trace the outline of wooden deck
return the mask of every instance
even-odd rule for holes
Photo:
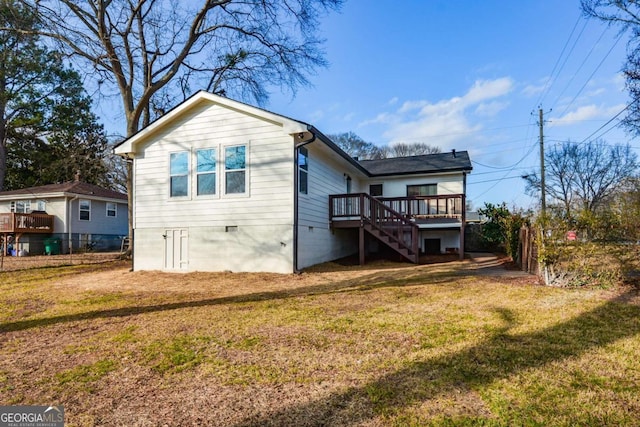
[[[418,237],[419,229],[423,227],[454,228],[460,230],[460,248],[464,247],[464,236],[466,203],[464,194],[386,198],[373,197],[365,193],[329,195],[330,227],[335,228],[360,228],[359,244],[360,258],[360,263],[364,265],[364,256],[365,250],[363,232],[366,231],[409,260],[415,263],[419,261]],[[461,260],[464,253],[462,248],[460,252]]]
[[[32,214],[16,213],[0,213],[0,233],[13,233],[17,234],[28,233],[37,233],[48,234],[53,233],[54,216],[52,215],[30,213]]]

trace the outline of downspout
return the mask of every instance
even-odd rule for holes
[[[72,222],[73,218],[72,211],[72,203],[79,198],[79,194],[68,200],[67,215],[67,222],[68,242],[68,246],[70,258],[71,260],[73,250],[72,249]]]
[[[135,226],[134,222],[135,218],[134,214],[134,210],[135,202],[134,204],[135,193],[134,186],[135,180],[135,176],[133,176],[135,170],[134,165],[134,160],[133,156],[127,155],[126,157],[127,169],[131,175],[132,188],[130,192],[127,192],[127,212],[128,216],[127,219],[128,223],[133,224],[130,230],[129,243],[129,249],[128,249],[131,253],[131,267],[129,271],[131,272],[135,271],[135,255],[134,257],[135,245],[134,243],[135,239]]]
[[[293,237],[293,260],[294,274],[300,274],[300,270],[298,268],[298,254],[299,240],[298,226],[299,222],[298,218],[299,204],[299,194],[298,190],[299,184],[299,167],[298,163],[299,155],[299,149],[304,146],[313,142],[316,140],[316,136],[310,129],[311,138],[305,141],[303,140],[295,144],[294,149],[294,187],[293,185],[294,196],[293,200],[294,204]],[[297,136],[301,139],[305,135],[301,132]]]

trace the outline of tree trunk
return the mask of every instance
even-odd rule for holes
[[[5,186],[5,182],[7,167],[7,161],[6,138],[6,123],[4,117],[4,106],[0,106],[0,191],[4,191]]]

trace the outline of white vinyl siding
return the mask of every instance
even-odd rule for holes
[[[237,225],[241,231],[243,226],[285,225],[293,227],[293,139],[280,126],[237,111],[210,104],[199,106],[170,125],[149,143],[141,146],[141,155],[135,159],[135,219],[136,229],[149,228],[218,227]],[[216,148],[218,162],[216,182],[219,197],[198,197],[193,190],[188,197],[169,198],[171,203],[167,203],[169,154],[178,150],[189,150],[195,160],[197,150]],[[225,168],[224,164],[226,148],[245,146],[245,194],[225,194]],[[191,233],[190,241],[195,245],[196,237]],[[190,182],[197,185],[195,175]]]
[[[431,174],[427,175],[417,176],[385,177],[384,182],[384,197],[407,197],[407,187],[410,186],[430,184],[436,185],[436,195],[458,194],[462,194],[464,185],[463,182],[463,175],[460,171],[455,173]],[[376,180],[379,182],[379,178]]]

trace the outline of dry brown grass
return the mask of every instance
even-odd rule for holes
[[[329,264],[313,268],[301,275],[202,273],[180,275],[155,272],[129,272],[127,263],[87,265],[0,273],[0,402],[7,404],[64,404],[68,426],[221,425],[225,426],[302,425],[539,425],[633,425],[640,416],[640,345],[640,304],[634,291],[550,289],[537,285],[536,279],[503,270],[494,259],[417,266],[380,261],[365,267]]]

